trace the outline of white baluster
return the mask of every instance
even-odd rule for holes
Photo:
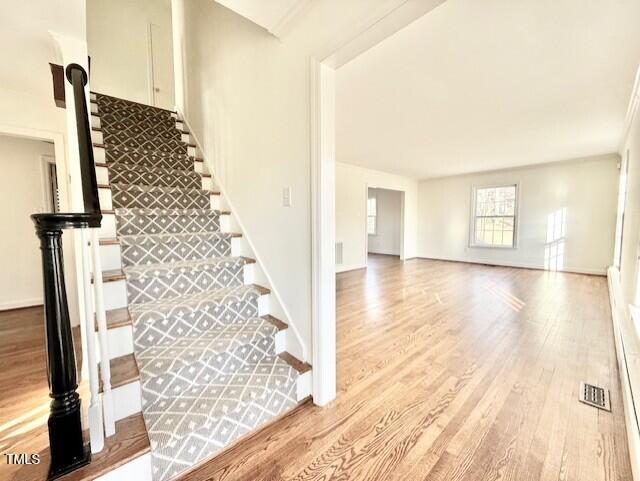
[[[100,255],[98,229],[91,229],[91,240],[94,278],[94,288],[96,309],[95,309],[98,328],[98,337],[100,346],[101,358],[100,366],[103,389],[102,405],[103,409],[105,434],[108,437],[115,433],[114,406],[111,385],[110,358],[108,339],[102,275],[102,269]]]
[[[102,420],[102,408],[99,393],[99,385],[94,328],[94,319],[91,286],[91,277],[87,233],[87,229],[81,229],[80,237],[81,243],[83,288],[84,298],[84,325],[86,333],[86,352],[82,354],[87,357],[87,366],[89,375],[90,401],[88,411],[91,452],[96,453],[100,452],[104,447],[104,434]]]

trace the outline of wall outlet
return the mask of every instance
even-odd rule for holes
[[[283,207],[290,207],[291,205],[291,188],[289,187],[284,187],[282,193],[282,201]]]

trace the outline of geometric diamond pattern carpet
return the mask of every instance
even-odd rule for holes
[[[231,235],[220,231],[220,213],[211,208],[209,192],[202,190],[202,182],[172,117],[168,111],[99,94],[97,100],[103,134],[118,235],[127,285],[128,306],[133,322],[135,355],[141,375],[143,413],[150,440],[154,481],[165,481],[181,473],[296,404],[296,384],[298,373],[275,354],[276,327],[258,315],[258,290],[244,283],[244,258],[231,256]]]

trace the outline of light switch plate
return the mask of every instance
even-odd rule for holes
[[[291,205],[291,188],[289,187],[284,187],[282,193],[282,199],[283,207],[290,207]]]

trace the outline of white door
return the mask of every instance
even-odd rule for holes
[[[172,49],[172,43],[171,32],[155,24],[150,24],[150,42],[152,102],[154,106],[172,110],[174,109],[174,87]]]

